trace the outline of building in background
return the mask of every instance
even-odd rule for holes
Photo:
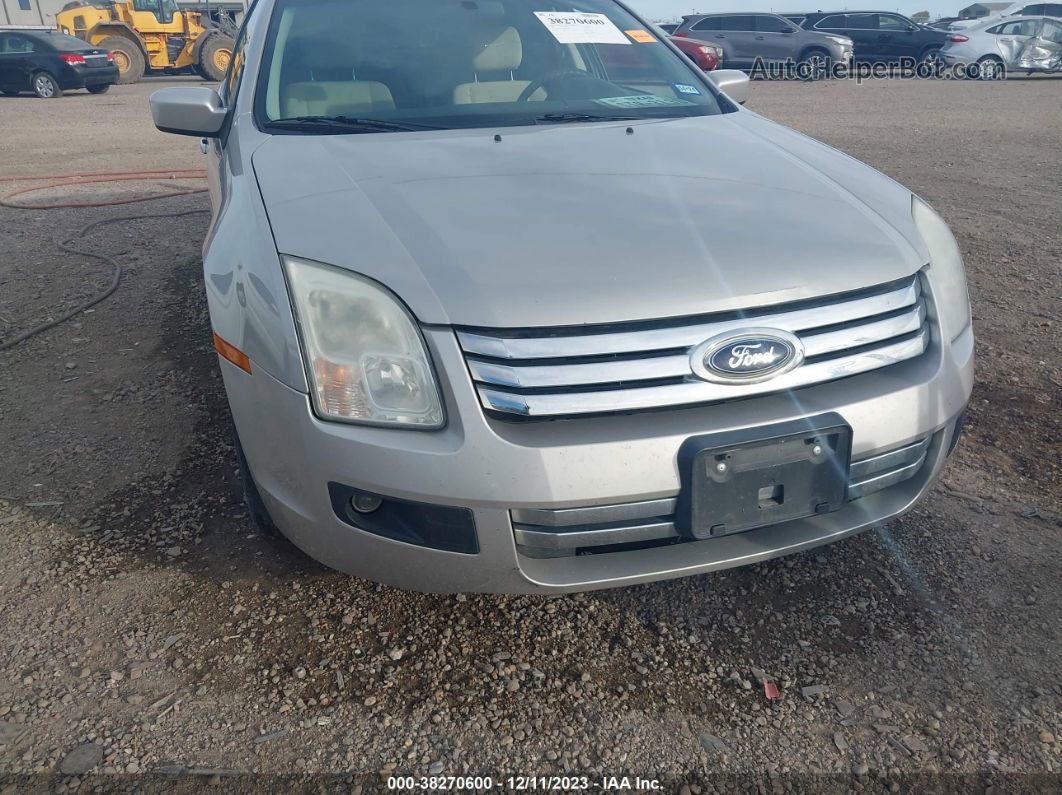
[[[7,25],[45,25],[50,27],[55,25],[55,15],[68,0],[0,0],[0,24]]]
[[[976,3],[960,10],[959,15],[960,19],[976,19],[1003,12],[1013,4],[1013,2],[985,2],[983,3]]]

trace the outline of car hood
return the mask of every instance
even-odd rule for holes
[[[925,253],[911,222],[911,193],[859,162],[744,110],[720,116],[626,124],[569,124],[500,130],[475,130],[323,136],[273,135],[252,157],[278,251],[334,265],[376,279],[394,291],[423,323],[491,327],[562,326],[684,316],[795,300],[858,289],[907,276],[926,264]]]

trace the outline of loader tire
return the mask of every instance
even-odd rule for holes
[[[199,51],[199,57],[196,71],[207,80],[220,82],[225,76],[232,58],[235,41],[229,37],[224,35],[213,35],[202,46]]]
[[[109,49],[114,55],[114,61],[119,70],[118,84],[128,84],[138,82],[144,75],[146,66],[144,57],[135,43],[124,37],[116,36],[106,38],[99,42],[99,47]]]

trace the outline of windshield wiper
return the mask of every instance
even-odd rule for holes
[[[267,122],[266,126],[273,129],[306,130],[313,128],[330,132],[380,132],[438,130],[449,128],[432,125],[376,119],[351,117],[342,115],[329,116],[317,115],[284,118]]]
[[[552,113],[537,117],[535,122],[542,123],[594,122],[601,121],[633,121],[642,119],[644,117],[617,115],[602,115],[583,113]]]

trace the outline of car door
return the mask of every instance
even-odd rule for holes
[[[233,48],[233,54],[227,74],[217,89],[224,106],[229,109],[229,117],[223,129],[223,135],[218,138],[201,140],[201,150],[211,159],[207,169],[209,190],[212,206],[216,215],[227,200],[229,192],[229,166],[225,144],[233,121],[235,100],[240,87],[244,70],[246,50],[249,37],[249,23],[256,6],[253,2],[246,15]]]
[[[876,15],[878,20],[878,44],[883,60],[898,61],[902,58],[917,58],[920,53],[922,44],[921,39],[916,33],[917,29],[910,21],[900,15],[880,13]]]
[[[995,46],[998,53],[1008,67],[1015,67],[1023,48],[1030,40],[1034,39],[1040,28],[1040,21],[1032,18],[1025,18],[1011,21],[989,29],[986,33],[993,34]]]
[[[796,58],[798,54],[793,51],[793,34],[796,29],[786,20],[775,15],[761,14],[754,17],[756,32],[754,38],[757,54],[769,61],[783,61],[788,58]]]
[[[1018,53],[1016,67],[1020,69],[1051,71],[1062,71],[1062,22],[1051,19],[1044,19],[1037,35],[1027,40]]]
[[[844,34],[852,38],[854,45],[854,53],[857,60],[868,61],[879,61],[887,58],[884,42],[878,38],[882,35],[878,28],[878,15],[873,13],[846,14],[846,29]]]
[[[758,54],[757,47],[754,15],[748,14],[720,15],[720,31],[716,36],[726,51],[728,64],[740,68],[750,68]]]
[[[8,34],[0,33],[0,89],[12,90],[14,86],[13,67],[13,60],[9,58],[6,50]]]
[[[30,79],[33,68],[32,60],[34,53],[34,43],[29,37],[15,33],[0,34],[0,83],[6,90],[27,90],[30,86]]]

